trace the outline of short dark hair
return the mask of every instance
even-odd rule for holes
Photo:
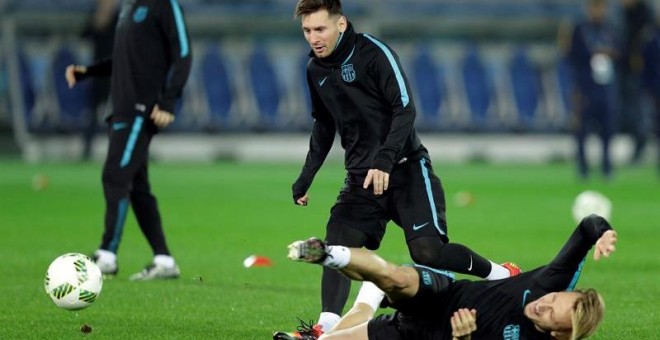
[[[343,15],[343,13],[340,0],[299,0],[296,6],[294,16],[295,18],[299,18],[305,15],[313,13],[323,9],[327,10],[329,15]]]

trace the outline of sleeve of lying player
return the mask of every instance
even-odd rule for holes
[[[332,116],[328,113],[311,83],[308,72],[308,83],[312,104],[312,114],[314,121],[312,132],[310,137],[309,148],[303,168],[299,177],[294,183],[292,187],[293,197],[294,203],[299,198],[305,195],[310,186],[315,176],[327,157],[334,141],[336,130],[335,124]]]
[[[182,94],[183,88],[188,78],[190,71],[192,58],[189,43],[189,38],[186,25],[181,8],[176,1],[164,1],[167,5],[163,7],[161,27],[169,42],[169,52],[172,63],[168,74],[168,78],[158,103],[160,109],[174,114],[174,110],[176,101]]]
[[[613,229],[608,222],[602,217],[595,215],[591,215],[584,218],[576,228],[569,239],[559,253],[547,267],[538,283],[549,291],[573,290],[578,280],[588,252],[600,237],[608,230]]]

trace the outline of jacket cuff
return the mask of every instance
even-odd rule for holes
[[[158,103],[158,105],[160,110],[168,112],[174,115],[175,115],[175,113],[176,99],[161,99]]]
[[[77,83],[78,82],[88,79],[93,75],[88,71],[84,73],[75,71],[74,72],[74,77]]]
[[[372,168],[391,174],[391,173],[393,166],[393,162],[384,157],[378,157],[374,160]]]
[[[301,183],[303,182],[301,180],[297,180],[292,186],[292,196],[295,203],[299,198],[300,198],[304,196],[309,188],[309,184],[305,183]]]

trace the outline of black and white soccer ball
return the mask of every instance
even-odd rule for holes
[[[57,257],[50,265],[47,270],[44,284],[46,292],[52,300],[58,307],[69,310],[77,310],[85,308],[91,305],[98,297],[102,289],[103,281],[102,273],[97,265],[88,257],[82,254],[76,253],[69,253]]]

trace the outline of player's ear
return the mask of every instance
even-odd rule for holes
[[[347,29],[348,24],[347,20],[345,16],[341,15],[338,20],[337,25],[338,23],[339,32],[342,33]]]
[[[563,331],[551,331],[551,335],[554,339],[561,340],[569,340],[571,335],[571,331],[570,330],[566,331],[565,330]]]

